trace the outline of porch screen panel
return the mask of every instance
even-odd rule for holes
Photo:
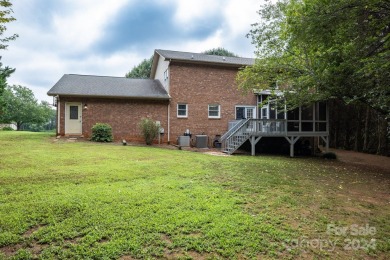
[[[274,103],[270,103],[269,106],[269,119],[276,119],[276,104]]]
[[[299,120],[299,108],[295,108],[295,109],[291,110],[290,109],[287,113],[287,119],[290,120]]]
[[[309,132],[313,131],[313,122],[303,122],[301,123],[302,125],[301,130],[304,132]]]
[[[316,115],[316,121],[326,121],[326,103],[324,102],[320,102],[317,104]]]
[[[313,106],[305,106],[307,107],[302,107],[301,114],[301,119],[304,120],[308,120],[313,121]]]
[[[278,119],[285,119],[285,114],[283,109],[278,109],[277,118]]]
[[[320,132],[326,132],[327,130],[327,106],[326,102],[319,102],[316,104],[315,111],[315,121],[316,119],[315,127],[315,131]]]

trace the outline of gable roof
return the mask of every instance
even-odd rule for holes
[[[184,61],[194,63],[209,63],[222,65],[239,66],[249,66],[254,65],[255,59],[250,58],[234,57],[227,57],[215,55],[210,55],[199,53],[184,52],[165,50],[158,49],[154,51],[159,54],[167,60]]]
[[[71,96],[103,97],[112,98],[123,98],[146,99],[163,99],[168,100],[170,97],[159,81],[150,79],[134,79],[122,77],[95,76],[87,75],[65,74],[47,93],[50,96],[62,95]]]
[[[154,78],[156,73],[158,62],[161,56],[165,60],[186,63],[221,66],[226,67],[233,67],[237,68],[247,66],[251,66],[255,64],[255,59],[251,58],[233,57],[226,57],[215,55],[210,55],[199,53],[185,52],[166,50],[156,49],[154,53],[152,66],[151,73],[151,78]]]

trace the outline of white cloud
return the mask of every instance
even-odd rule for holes
[[[226,21],[228,27],[226,32],[229,37],[244,36],[249,32],[251,26],[250,25],[256,22],[259,18],[257,12],[260,7],[261,1],[255,0],[248,0],[244,1],[236,0],[230,0],[226,5],[223,10],[225,18],[225,23]]]
[[[207,0],[185,0],[187,1],[179,0],[173,0],[174,4],[176,7],[176,13],[175,11],[174,19],[178,24],[183,25],[187,28],[197,26],[194,23],[194,21],[207,17],[210,17],[218,13],[220,8],[223,4],[223,1],[219,0],[219,1],[215,0],[211,1]]]
[[[178,51],[197,52],[202,52],[206,50],[220,46],[222,46],[222,40],[221,33],[223,33],[219,30],[212,35],[205,39],[199,40],[188,40],[180,42],[177,42],[173,43],[169,42],[164,45],[157,47],[161,49],[166,49]],[[172,48],[172,44],[174,44],[174,48]]]
[[[187,30],[197,25],[197,21],[202,21],[205,19],[212,19],[216,16],[221,16],[223,20],[216,32],[205,39],[185,41],[175,44],[175,50],[196,52],[200,52],[217,47],[223,47],[239,55],[253,58],[254,46],[251,45],[250,40],[245,37],[251,28],[251,24],[255,23],[259,18],[257,12],[264,0],[216,0],[212,1],[202,0],[161,0],[160,3],[169,4],[176,6],[174,20],[186,30]],[[157,48],[165,48],[161,46]]]
[[[115,0],[117,1],[103,0],[98,1],[92,0],[66,0],[65,3],[72,7],[70,12],[64,14],[62,13],[56,13],[53,17],[53,25],[56,37],[58,39],[60,46],[71,48],[78,50],[83,50],[87,48],[92,44],[104,36],[104,26],[112,19],[114,19],[115,15],[128,1],[124,0]]]

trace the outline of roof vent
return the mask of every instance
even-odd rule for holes
[[[227,60],[225,59],[227,58],[223,57],[223,61]]]

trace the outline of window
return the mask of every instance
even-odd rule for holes
[[[70,108],[69,119],[73,120],[77,120],[79,116],[78,115],[78,106],[70,106]]]
[[[255,118],[256,116],[256,107],[254,106],[236,106],[236,115],[235,119],[238,120],[250,118]]]
[[[208,105],[208,117],[211,118],[220,118],[220,105]]]
[[[188,105],[186,104],[178,104],[177,107],[177,117],[181,117],[184,118],[188,117]]]
[[[245,107],[236,107],[236,120],[240,120],[245,118]]]

